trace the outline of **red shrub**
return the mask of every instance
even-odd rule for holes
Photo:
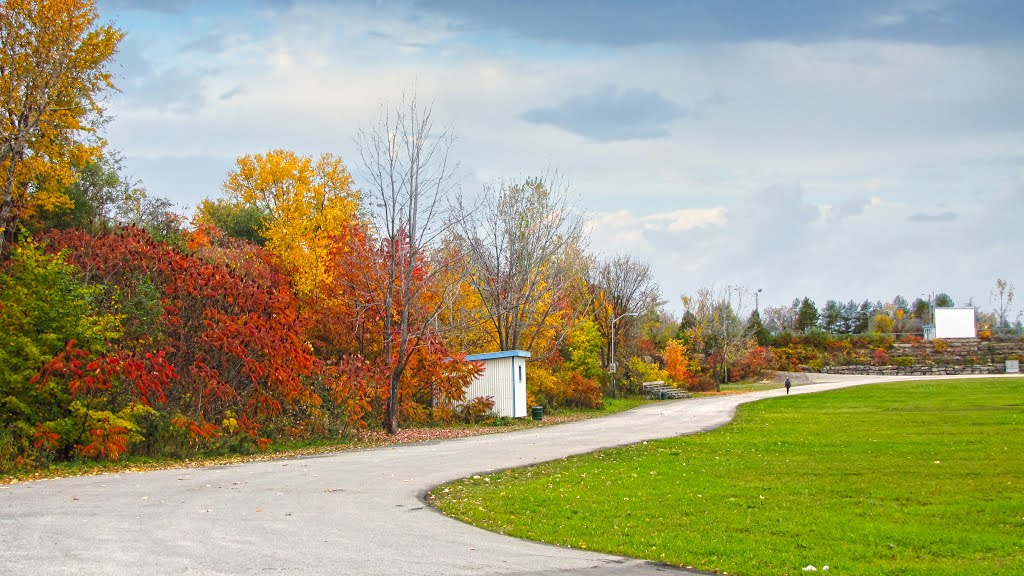
[[[765,371],[770,370],[774,367],[776,361],[774,352],[769,348],[765,346],[758,346],[751,349],[747,354],[737,361],[730,374],[733,379],[740,380],[746,378],[752,378],[757,379],[762,377]]]
[[[136,353],[156,352],[179,378],[178,384],[160,391],[172,409],[181,413],[201,432],[195,437],[210,437],[228,410],[234,411],[254,439],[262,425],[291,407],[312,402],[314,396],[302,379],[316,371],[318,362],[302,339],[302,326],[294,297],[286,281],[261,248],[249,244],[238,248],[200,248],[199,255],[184,255],[171,246],[156,242],[142,230],[129,228],[117,232],[93,236],[78,230],[49,232],[50,250],[68,250],[68,261],[85,271],[86,281],[129,294],[140,291],[148,283],[156,288],[162,313],[154,328],[155,334],[144,334],[135,342],[123,342],[123,347]]]
[[[890,357],[888,353],[885,349],[881,348],[877,348],[873,350],[872,364],[877,366],[880,365],[886,365],[889,363]]]
[[[562,384],[563,388],[562,392],[564,400],[567,405],[588,408],[598,408],[603,404],[601,388],[596,380],[589,379],[576,372],[570,372],[563,380]]]

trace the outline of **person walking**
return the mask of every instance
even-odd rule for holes
[[[791,386],[791,382],[789,378],[787,377],[785,381],[786,396],[787,395],[789,395]]]

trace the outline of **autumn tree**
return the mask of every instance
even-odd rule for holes
[[[664,352],[665,369],[674,384],[679,385],[685,384],[690,375],[688,367],[687,350],[685,346],[677,340],[670,340],[667,345]]]
[[[108,66],[124,33],[109,25],[98,25],[98,12],[93,0],[4,0],[0,6],[0,249],[18,221],[39,211],[70,206],[71,200],[61,191],[75,179],[74,166],[83,166],[101,152],[102,141],[94,137],[102,118],[102,93],[115,88]]]
[[[744,296],[749,295],[749,290],[743,287],[728,286],[720,288],[710,285],[699,288],[693,295],[683,295],[682,300],[684,308],[684,319],[679,331],[678,338],[692,354],[706,362],[708,371],[712,373],[721,371],[729,362],[737,360],[745,354],[749,345],[749,335],[746,330],[746,324],[740,320],[744,305]]]
[[[460,206],[459,234],[462,252],[471,270],[468,280],[483,307],[482,317],[493,338],[493,345],[500,350],[527,349],[540,358],[550,353],[582,312],[569,305],[574,287],[579,286],[585,272],[583,217],[569,199],[565,189],[556,179],[532,177],[519,182],[506,182],[486,189],[479,206],[474,209]]]
[[[385,426],[388,432],[397,434],[403,376],[417,348],[426,345],[434,332],[432,323],[448,293],[458,287],[443,261],[430,261],[431,250],[437,248],[451,228],[447,199],[457,184],[457,163],[450,156],[454,138],[450,128],[435,129],[431,106],[420,106],[415,96],[405,95],[397,105],[382,105],[379,117],[368,127],[359,131],[356,138],[364,180],[363,189],[370,207],[372,227],[366,236],[376,255],[366,273],[360,306],[372,308],[381,320],[380,348],[388,380]]]
[[[894,321],[889,315],[883,312],[879,312],[871,319],[870,328],[871,332],[885,334],[892,333],[894,329]]]
[[[315,159],[284,150],[273,150],[263,154],[250,154],[237,159],[235,169],[229,173],[223,188],[230,200],[252,208],[266,216],[259,234],[266,239],[266,248],[278,257],[292,276],[297,294],[315,303],[324,284],[330,281],[328,274],[328,253],[337,236],[345,231],[354,218],[359,206],[359,198],[352,185],[351,176],[339,157],[326,153]],[[213,202],[200,205],[199,217],[215,222],[224,215]]]

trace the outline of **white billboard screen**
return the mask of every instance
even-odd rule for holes
[[[973,308],[935,308],[935,338],[976,338],[975,312]]]

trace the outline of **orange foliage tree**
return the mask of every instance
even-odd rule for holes
[[[330,283],[326,286],[310,333],[321,356],[334,359],[342,366],[357,359],[360,365],[365,364],[367,376],[377,383],[376,394],[359,393],[369,413],[376,410],[376,402],[383,402],[383,420],[387,423],[387,403],[391,393],[391,379],[400,368],[395,398],[398,415],[413,422],[426,420],[436,406],[443,405],[448,409],[463,399],[464,389],[481,370],[479,363],[465,361],[463,357],[449,350],[437,329],[436,318],[442,305],[444,290],[453,286],[442,283],[432,283],[432,267],[445,268],[449,265],[438,253],[431,260],[422,252],[412,268],[408,301],[403,292],[394,290],[392,272],[407,266],[411,256],[406,244],[377,240],[365,225],[354,224],[340,238],[331,251]],[[403,322],[406,328],[406,344],[401,346]]]
[[[690,377],[689,362],[686,348],[682,343],[677,340],[670,340],[667,345],[664,354],[665,368],[674,384],[678,385],[686,383]]]

